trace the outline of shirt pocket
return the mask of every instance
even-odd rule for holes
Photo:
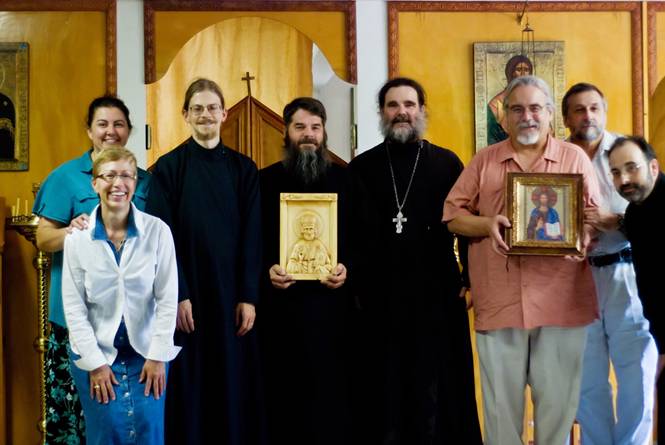
[[[84,213],[90,215],[95,206],[99,203],[99,197],[91,187],[90,190],[80,190],[76,192],[74,202],[74,207],[72,215],[72,219]]]

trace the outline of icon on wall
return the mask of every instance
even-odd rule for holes
[[[0,171],[21,171],[28,170],[28,78],[29,74],[28,67],[28,45],[25,41],[16,43],[0,43]]]
[[[565,139],[565,128],[559,105],[565,93],[564,42],[558,41],[534,41],[534,52],[527,55],[522,54],[522,42],[496,42],[474,43],[474,92],[475,114],[475,133],[476,151],[507,138],[505,116],[503,107],[506,86],[516,77],[527,75],[535,75],[545,80],[551,89],[554,102],[554,117],[552,123],[552,132],[558,138]]]

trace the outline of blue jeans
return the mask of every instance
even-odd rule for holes
[[[89,373],[77,367],[73,361],[78,356],[70,355],[71,370],[83,409],[86,425],[87,445],[123,445],[127,444],[150,445],[162,445],[164,441],[164,409],[165,393],[157,401],[152,394],[147,397],[144,395],[145,385],[139,382],[140,373],[146,360],[132,349],[129,343],[124,323],[122,323],[115,338],[114,345],[118,350],[118,354],[111,368],[119,384],[114,386],[116,398],[107,404],[99,403],[90,397]]]

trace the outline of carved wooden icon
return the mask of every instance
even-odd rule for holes
[[[320,280],[331,274],[337,263],[337,193],[280,193],[280,264],[295,280]]]

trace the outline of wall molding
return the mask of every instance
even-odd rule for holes
[[[649,2],[647,5],[647,46],[649,94],[652,95],[658,85],[657,58],[657,13],[661,12],[665,12],[665,2]]]
[[[317,11],[340,11],[345,13],[346,56],[347,64],[347,81],[355,84],[357,80],[356,16],[355,1],[287,1],[249,0],[242,1],[190,0],[144,0],[145,83],[153,83],[156,79],[155,19],[154,14],[159,11],[294,11],[312,12]]]

